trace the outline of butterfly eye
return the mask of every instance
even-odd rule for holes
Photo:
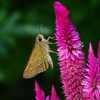
[[[40,37],[37,39],[40,41],[42,41],[42,38]]]

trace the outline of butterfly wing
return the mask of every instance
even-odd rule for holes
[[[53,62],[51,57],[49,53],[47,55],[48,62],[51,67],[52,69],[53,67]]]
[[[34,50],[33,50],[27,65],[24,71],[23,76],[25,78],[30,78],[34,77],[38,74],[47,70],[49,65],[49,63],[46,55],[48,55],[44,52],[46,51],[40,48],[42,47],[37,47],[39,48],[34,48]]]

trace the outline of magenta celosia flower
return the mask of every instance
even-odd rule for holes
[[[87,78],[83,81],[84,89],[83,88],[84,95],[84,100],[100,100],[100,63],[99,65],[98,60],[94,55],[94,54],[91,43],[90,42],[89,49],[88,62],[88,66],[87,64],[88,68],[85,70],[87,71],[87,75],[85,77]]]
[[[36,80],[35,83],[35,89],[36,97],[35,95],[36,99],[37,100],[45,100],[45,94],[43,90],[40,86]]]
[[[36,97],[35,95],[36,99],[37,100],[60,100],[58,95],[57,94],[57,93],[53,85],[52,84],[51,94],[45,98],[45,94],[43,90],[37,82],[36,80],[35,82],[35,91]]]
[[[47,96],[45,100],[50,100],[50,96]]]
[[[51,94],[45,98],[47,99],[45,100],[60,100],[59,96],[58,96],[54,86],[52,84]]]
[[[100,40],[98,44],[98,49],[97,54],[98,52],[97,56],[99,64],[100,67]]]
[[[59,96],[58,96],[54,86],[52,84],[51,95],[51,100],[60,100]]]
[[[82,89],[83,88],[81,82],[82,84],[84,69],[84,54],[82,50],[82,44],[80,40],[79,34],[76,30],[76,29],[72,23],[72,22],[69,16],[69,9],[67,8],[62,4],[58,1],[57,0],[54,4],[55,13],[56,17],[56,34],[55,32],[56,39],[58,50],[59,60],[60,68],[61,78],[63,86],[64,93],[66,97],[66,100],[83,100]]]

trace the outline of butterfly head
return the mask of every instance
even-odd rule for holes
[[[41,42],[45,40],[43,35],[42,34],[38,34],[37,38],[36,39],[37,42]]]

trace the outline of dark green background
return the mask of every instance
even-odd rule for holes
[[[54,64],[54,70],[50,69],[34,78],[33,79],[25,80],[22,77],[23,71],[24,69],[32,49],[34,44],[36,35],[40,32],[44,34],[46,38],[50,35],[51,36],[55,35],[53,34],[55,30],[55,18],[53,6],[54,0],[0,0],[0,100],[34,100],[34,91],[33,93],[34,87],[34,80],[39,80],[37,81],[41,84],[47,95],[50,93],[51,84],[54,83],[59,95],[62,99],[63,100],[63,95],[60,81],[59,76],[59,67],[57,63],[57,55],[53,54],[51,54]],[[98,40],[100,40],[100,0],[61,0],[61,2],[68,6],[70,8],[71,12],[71,16],[73,21],[77,28],[80,33],[81,40],[83,41],[84,45],[84,50],[86,54],[86,58],[87,57],[88,47],[90,40],[93,44],[95,52],[98,44]],[[54,45],[50,45],[51,49],[56,50],[56,46]]]

